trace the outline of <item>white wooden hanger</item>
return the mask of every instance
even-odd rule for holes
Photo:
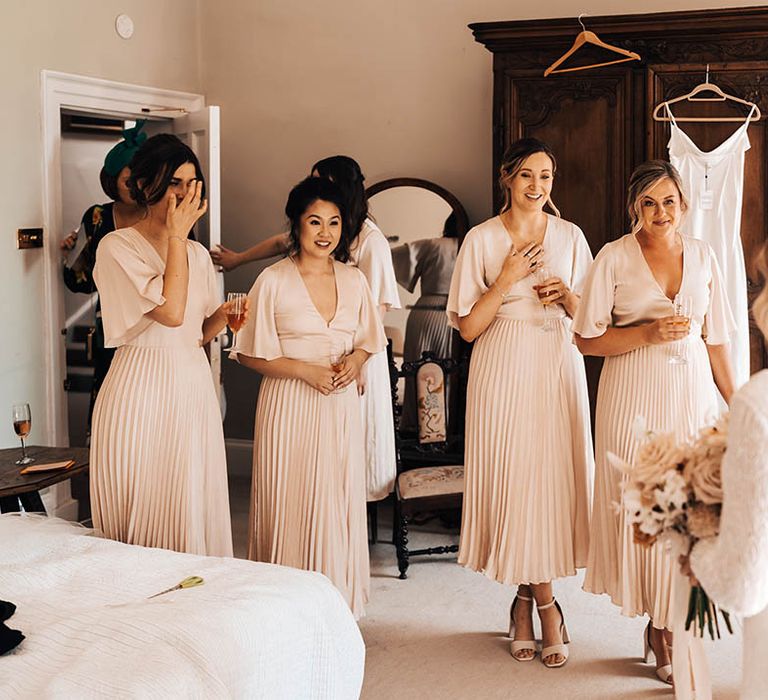
[[[578,71],[620,63],[633,60],[641,60],[641,57],[636,53],[607,43],[601,40],[594,32],[586,30],[585,26],[582,20],[583,14],[579,14],[578,20],[583,30],[577,36],[571,48],[546,69],[544,73],[544,78],[552,74]],[[618,54],[621,58],[593,64],[566,68],[559,68],[560,65],[582,47],[585,44],[591,44]]]
[[[709,64],[707,64],[705,81],[696,86],[688,93],[679,97],[659,103],[653,111],[652,116],[655,121],[666,122],[673,121],[669,107],[673,104],[685,100],[692,102],[715,102],[732,101],[750,107],[751,111],[746,119],[750,121],[757,121],[761,119],[761,113],[759,107],[754,103],[726,93],[714,83],[709,82]],[[689,116],[685,117],[674,117],[675,122],[710,122],[714,123],[733,122],[744,122],[746,118],[741,116],[703,117]],[[697,97],[704,92],[712,92],[716,96],[702,97]],[[662,109],[666,109],[664,114],[660,113]]]

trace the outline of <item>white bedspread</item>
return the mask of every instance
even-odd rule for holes
[[[359,697],[363,677],[364,647],[360,632],[342,596],[323,575],[288,568],[233,559],[197,556],[122,544],[90,536],[61,521],[4,515],[0,517],[0,598],[17,604],[17,612],[6,624],[23,632],[27,637],[15,651],[0,657],[0,698],[246,698],[285,699],[328,698],[333,700]],[[146,599],[192,575],[204,577],[205,585]]]

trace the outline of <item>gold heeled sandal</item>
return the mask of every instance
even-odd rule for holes
[[[560,632],[563,643],[552,645],[542,648],[541,653],[542,663],[548,668],[558,668],[564,666],[568,659],[569,653],[568,645],[570,640],[562,609],[554,597],[551,602],[542,606],[536,606],[539,611],[548,609],[554,606],[558,611],[561,617]],[[561,661],[548,663],[547,659],[557,654],[563,657]]]
[[[644,652],[643,656],[645,663],[649,663],[649,656],[652,651],[655,659],[656,659],[656,653],[651,644],[650,638],[652,626],[651,621],[649,621],[644,634]],[[672,664],[665,664],[658,667],[655,670],[657,677],[663,682],[669,685],[673,685],[672,668]],[[671,645],[667,647],[671,652]]]
[[[535,658],[536,650],[536,644],[535,639],[529,640],[513,640],[510,645],[510,653],[515,660],[521,662],[527,662],[531,661]],[[528,602],[533,602],[532,597],[517,594],[512,603],[510,610],[510,623],[508,637],[514,638],[515,626],[514,613],[518,599]],[[529,656],[518,656],[523,651],[529,651],[534,652]]]

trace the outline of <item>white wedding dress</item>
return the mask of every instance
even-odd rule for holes
[[[691,555],[691,568],[704,589],[717,605],[733,614],[744,617],[742,700],[764,700],[768,695],[768,548],[768,409],[768,369],[755,374],[732,398],[727,450],[722,465],[724,498],[719,536],[701,541],[694,546]]]
[[[684,233],[708,242],[715,253],[737,328],[730,341],[730,352],[737,388],[745,383],[750,376],[750,351],[747,282],[744,255],[740,233],[743,197],[745,152],[750,148],[748,129],[751,113],[742,125],[712,151],[702,151],[677,124],[668,108],[671,131],[668,146],[670,161],[679,171],[691,203],[683,225]]]

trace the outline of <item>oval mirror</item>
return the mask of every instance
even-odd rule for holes
[[[422,350],[430,350],[443,357],[450,355],[450,337],[445,310],[450,281],[459,245],[468,228],[468,221],[465,209],[453,194],[433,182],[415,178],[394,178],[377,183],[368,188],[369,209],[377,224],[390,241],[402,308],[389,311],[384,320],[387,337],[392,338],[394,354],[407,360],[418,359]],[[424,345],[427,337],[431,338],[428,347]],[[409,323],[411,312],[417,313]]]

